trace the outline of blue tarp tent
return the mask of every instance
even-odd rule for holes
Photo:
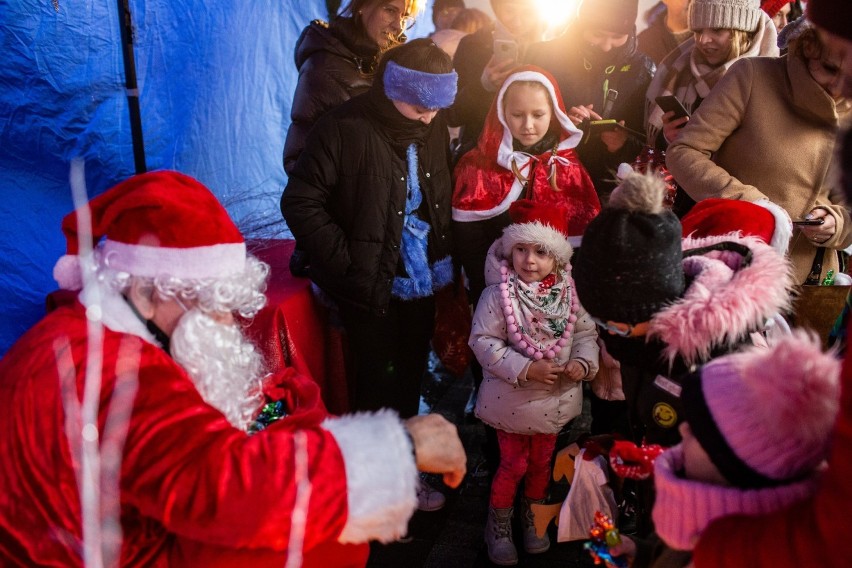
[[[4,307],[0,333],[0,355],[44,313],[44,296],[56,288],[51,269],[66,247],[59,227],[62,217],[72,209],[68,176],[71,159],[84,158],[88,193],[92,197],[135,172],[134,167],[117,0],[55,0],[43,2],[0,0],[0,187],[0,295]],[[197,0],[130,0],[147,169],[176,169],[196,177],[213,190],[245,231],[254,232],[272,222],[275,231],[286,231],[277,204],[286,179],[281,166],[281,156],[297,74],[293,60],[293,47],[302,29],[312,18],[326,18],[325,0],[288,0],[276,2],[213,2]],[[432,26],[428,17],[421,17],[412,35]]]

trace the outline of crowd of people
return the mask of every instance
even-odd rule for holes
[[[405,33],[424,8],[422,0],[350,0],[330,22],[310,22],[295,45],[299,77],[282,158],[288,178],[280,208],[296,242],[291,273],[309,278],[344,328],[351,363],[349,416],[328,416],[317,383],[289,368],[270,368],[240,326],[264,307],[269,267],[247,252],[245,239],[211,191],[192,177],[168,170],[132,176],[69,214],[61,223],[69,251],[53,269],[61,288],[75,293],[20,339],[0,361],[0,484],[0,561],[23,566],[365,566],[371,540],[389,542],[405,537],[414,510],[433,511],[444,506],[446,488],[458,488],[467,472],[465,451],[454,426],[437,414],[418,415],[421,386],[435,329],[437,294],[462,281],[472,315],[468,339],[476,387],[474,411],[491,440],[489,513],[483,523],[487,556],[497,566],[520,562],[512,524],[517,508],[525,553],[547,552],[552,535],[536,527],[534,506],[547,503],[559,438],[590,396],[595,449],[611,449],[613,439],[663,449],[649,474],[634,480],[636,523],[606,553],[614,563],[642,566],[847,566],[852,553],[842,536],[852,495],[846,478],[852,458],[850,363],[841,368],[840,349],[825,351],[826,338],[786,327],[798,287],[841,281],[846,249],[852,245],[852,136],[844,129],[852,98],[852,8],[838,0],[795,3],[751,0],[665,0],[648,14],[648,28],[637,35],[638,0],[583,0],[565,33],[551,38],[533,0],[491,0],[495,20],[457,0],[435,0],[432,37],[408,40]],[[674,97],[686,113],[662,109],[661,97]],[[640,168],[638,157],[651,152],[657,167]],[[594,385],[614,381],[604,397]]]

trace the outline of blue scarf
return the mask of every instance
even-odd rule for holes
[[[408,278],[395,277],[392,287],[392,295],[405,300],[431,296],[433,292],[451,283],[453,278],[451,256],[446,257],[429,266],[427,251],[430,226],[416,215],[416,211],[422,202],[422,195],[419,184],[418,167],[418,160],[415,143],[407,147],[407,163],[408,167],[407,192],[400,253]]]

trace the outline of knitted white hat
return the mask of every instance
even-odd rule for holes
[[[758,27],[761,15],[760,0],[692,0],[688,13],[689,28],[693,31],[709,28],[716,29],[734,29],[749,32],[755,31]]]

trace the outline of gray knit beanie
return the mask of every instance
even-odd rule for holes
[[[705,28],[718,29],[734,29],[753,33],[758,27],[760,19],[760,0],[692,0],[689,7],[688,17],[690,30],[694,32]]]

